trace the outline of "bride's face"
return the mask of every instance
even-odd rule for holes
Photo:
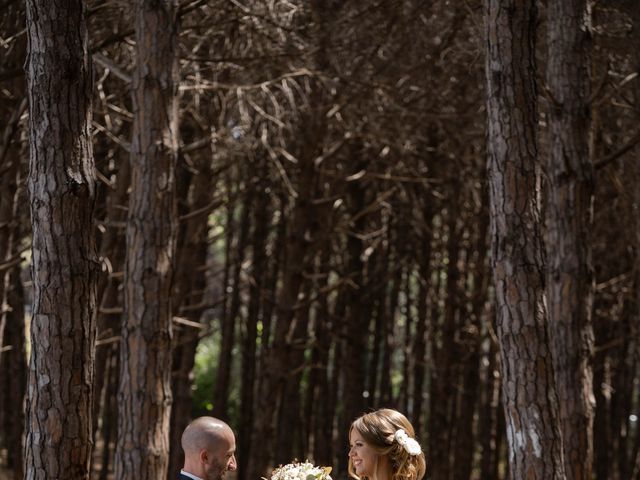
[[[378,455],[370,445],[362,437],[358,431],[354,427],[350,434],[350,444],[349,457],[356,474],[360,477],[367,477],[372,478],[376,467]]]

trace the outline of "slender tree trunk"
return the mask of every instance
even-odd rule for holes
[[[2,368],[7,374],[7,382],[3,394],[6,400],[5,407],[10,407],[5,410],[12,413],[4,419],[5,432],[8,451],[8,467],[12,471],[14,480],[22,480],[24,473],[22,443],[25,421],[23,409],[26,389],[27,369],[25,346],[25,298],[21,275],[21,269],[17,267],[11,270],[8,281],[7,300],[8,311],[6,315],[7,321],[7,327],[5,333],[6,343],[11,346],[11,350],[2,354],[6,357]],[[17,254],[17,247],[13,250]]]
[[[12,264],[19,263],[19,259],[14,259],[11,254],[12,246],[15,242],[14,236],[15,226],[19,221],[16,208],[16,198],[22,167],[20,150],[16,141],[17,134],[20,130],[20,119],[27,106],[23,79],[11,81],[13,94],[17,98],[13,103],[10,116],[0,129],[0,282],[0,369],[2,368],[3,358],[2,350],[4,345],[8,345],[4,338],[7,319],[5,315],[5,292],[11,269]],[[21,68],[27,48],[25,36],[19,34],[19,30],[23,28],[25,21],[25,7],[22,1],[13,5],[9,4],[3,10],[4,24],[9,28],[2,34],[6,37],[16,36],[15,44],[3,58],[3,68],[7,70]],[[0,417],[4,413],[0,409]]]
[[[548,271],[547,280],[551,348],[560,409],[560,422],[563,440],[565,469],[568,480],[592,479],[593,444],[592,436],[594,407],[591,366],[594,340],[591,317],[594,286],[594,276],[591,260],[591,233],[593,214],[594,174],[588,151],[589,113],[589,68],[590,30],[586,0],[550,0],[548,4],[548,50],[547,83],[553,100],[549,113],[549,143],[550,153],[547,168],[549,199],[547,210]]]
[[[337,406],[345,387],[342,381],[345,376],[343,371],[346,355],[346,344],[345,340],[346,330],[346,326],[345,321],[347,308],[346,295],[346,291],[341,289],[335,301],[332,318],[334,319],[332,333],[333,338],[335,339],[334,344],[333,358],[331,363],[332,375],[329,386],[328,411],[331,415],[332,421],[336,422],[338,428],[336,430],[338,435],[337,442],[345,438],[345,429],[355,419],[349,419],[345,417],[343,411],[338,411]],[[335,478],[341,478],[340,475],[346,475],[347,469],[347,460],[346,456],[340,454],[340,450],[334,447],[336,439],[332,437],[324,440],[330,442],[329,447],[333,456],[333,460],[332,465],[336,466]]]
[[[434,349],[434,364],[435,376],[432,380],[430,439],[429,449],[431,453],[432,474],[433,480],[449,480],[451,474],[454,442],[454,430],[453,426],[456,388],[453,372],[457,348],[455,341],[458,305],[460,272],[458,264],[460,245],[460,234],[458,224],[458,208],[452,205],[447,215],[447,235],[446,254],[447,258],[446,275],[446,298],[443,321],[441,329],[441,342],[440,347]],[[452,198],[456,200],[459,193],[459,186],[455,184],[452,193]]]
[[[483,414],[479,416],[479,439],[481,447],[480,474],[480,480],[494,480],[498,479],[498,462],[500,446],[499,441],[499,437],[498,420],[504,417],[502,406],[500,402],[500,393],[501,389],[500,380],[500,374],[498,368],[498,347],[491,337],[488,354],[487,375],[484,394],[485,398],[483,402],[482,409]]]
[[[388,256],[395,259],[392,263],[393,267],[390,277],[391,284],[385,303],[387,307],[382,325],[381,334],[383,338],[383,343],[380,384],[380,405],[383,407],[394,407],[391,380],[391,359],[395,349],[395,336],[396,314],[400,289],[401,280],[404,268],[401,260],[398,256],[396,239],[395,222],[389,226],[389,243]]]
[[[114,475],[120,480],[151,478],[162,479],[167,476],[171,395],[171,342],[172,334],[171,285],[176,235],[175,172],[177,156],[178,132],[176,91],[177,5],[171,0],[139,0],[135,2],[136,21],[136,69],[133,80],[134,122],[131,162],[132,177],[127,226],[127,256],[125,270],[125,313],[121,335],[118,434]]]
[[[292,334],[299,319],[295,307],[304,279],[303,273],[307,270],[313,257],[313,250],[318,247],[314,242],[317,230],[316,207],[313,201],[316,194],[318,177],[314,161],[321,151],[326,123],[320,87],[314,83],[310,97],[311,110],[305,114],[300,142],[301,148],[298,167],[297,196],[293,203],[290,222],[287,226],[286,251],[286,263],[283,268],[281,285],[278,292],[276,306],[276,320],[273,341],[266,353],[262,370],[263,376],[257,409],[262,413],[257,422],[253,437],[262,444],[261,451],[255,454],[249,478],[257,478],[266,473],[270,460],[269,453],[272,448],[274,436],[272,430],[275,426],[274,413],[279,412],[284,392],[292,366],[287,363],[290,359]]]
[[[558,405],[548,344],[547,317],[544,300],[544,256],[539,201],[539,172],[536,135],[537,114],[535,76],[535,33],[536,13],[535,2],[529,0],[523,4],[514,0],[488,0],[487,43],[488,51],[486,69],[488,107],[488,167],[491,211],[492,265],[496,295],[497,331],[501,352],[502,392],[506,418],[510,479],[563,479],[565,474],[562,459],[562,439],[558,424]]]
[[[119,352],[118,345],[114,344],[108,350],[107,360],[105,364],[105,382],[104,403],[102,419],[102,437],[104,444],[101,454],[101,462],[99,474],[100,480],[106,480],[113,473],[111,469],[114,447],[112,444],[116,436],[117,418],[117,398],[119,363]]]
[[[482,333],[481,335],[481,318],[486,300],[488,285],[486,272],[487,234],[489,221],[488,212],[484,209],[478,216],[479,222],[475,236],[473,270],[468,274],[473,278],[469,283],[469,290],[472,294],[470,307],[471,311],[460,335],[463,354],[461,366],[462,383],[463,387],[459,395],[459,402],[457,418],[454,472],[454,478],[469,479],[471,476],[474,458],[474,446],[477,438],[474,419],[476,410],[480,408],[479,395]],[[487,411],[482,411],[483,416]]]
[[[250,222],[254,203],[254,188],[248,188],[245,196],[237,243],[232,266],[232,278],[229,287],[231,294],[228,311],[223,323],[220,353],[217,370],[217,374],[213,397],[213,414],[217,417],[228,421],[228,400],[230,384],[236,323],[240,309],[241,289],[241,274],[244,261],[246,248],[249,241]]]
[[[193,174],[184,165],[185,161],[180,163],[181,167],[178,184],[179,198],[185,199],[179,209],[181,218],[180,232],[177,250],[179,257],[176,268],[173,296],[178,316],[194,323],[200,322],[203,310],[202,305],[206,288],[206,276],[203,267],[207,261],[209,228],[208,223],[209,212],[192,215],[203,209],[210,201],[211,193],[215,186],[215,177],[212,172],[209,156],[205,154],[191,160],[192,168],[197,168],[197,173]],[[192,405],[192,375],[199,338],[200,330],[189,325],[178,330],[174,338],[173,369],[172,384],[173,400],[170,423],[170,452],[167,478],[171,480],[175,479],[183,465],[183,453],[181,445],[181,435],[191,419]]]
[[[98,296],[100,300],[97,318],[97,331],[98,345],[96,351],[95,368],[97,372],[104,372],[114,353],[110,339],[116,338],[119,334],[122,321],[122,300],[121,296],[122,276],[118,274],[124,269],[124,262],[126,254],[126,249],[124,232],[117,225],[126,221],[126,211],[121,207],[127,204],[127,200],[130,181],[130,168],[128,159],[121,159],[121,164],[117,176],[116,190],[107,199],[106,203],[107,217],[109,226],[100,243],[100,257],[104,263],[109,265],[107,272],[102,274],[98,281]],[[99,432],[103,437],[103,449],[107,450],[108,455],[109,446],[104,428],[108,423],[106,416],[110,414],[110,405],[114,399],[107,397],[108,394],[117,395],[117,390],[108,385],[109,379],[106,375],[96,375],[94,388],[93,409],[93,437],[95,442]],[[99,420],[102,414],[102,428],[99,430]],[[100,343],[105,340],[109,343]]]
[[[28,0],[26,4],[29,48],[26,66],[28,79],[30,146],[30,171],[28,179],[32,219],[32,246],[34,297],[31,330],[31,354],[26,412],[25,479],[88,479],[92,445],[92,414],[91,409],[94,359],[97,262],[93,223],[93,210],[95,195],[95,174],[90,132],[92,79],[83,2],[52,3],[45,0]]]
[[[254,227],[251,243],[252,255],[251,281],[249,288],[249,301],[247,317],[247,327],[242,349],[242,381],[240,387],[240,417],[242,421],[239,427],[238,444],[238,451],[244,454],[239,455],[238,474],[240,479],[245,480],[252,448],[251,435],[254,419],[255,386],[258,332],[258,324],[264,303],[266,270],[268,261],[266,248],[268,239],[270,220],[270,200],[267,192],[269,172],[267,158],[260,157],[260,178],[255,188],[260,191],[256,207],[253,211],[252,223]]]
[[[637,337],[640,330],[640,219],[640,162],[633,163],[631,176],[635,179],[633,195],[633,208],[634,230],[633,242],[635,258],[633,272],[633,290],[631,296],[631,302],[635,307],[632,313],[634,337]],[[630,460],[633,464],[632,473],[632,478],[640,478],[640,428],[636,428],[635,437],[632,442],[631,456]],[[632,33],[633,45],[640,41],[640,2],[630,2],[631,15],[633,28]],[[633,64],[636,72],[640,70],[640,49],[634,48]],[[640,84],[639,79],[635,79],[634,97],[636,104],[640,104]],[[635,348],[635,364],[637,368],[640,357],[640,343],[637,338],[634,342]],[[636,146],[636,156],[640,151],[640,147]]]
[[[401,388],[399,406],[400,410],[404,412],[410,412],[409,405],[410,394],[412,390],[413,378],[413,371],[412,366],[414,353],[412,350],[413,331],[415,320],[412,309],[412,290],[411,286],[412,272],[411,266],[408,266],[405,272],[403,286],[405,303],[404,308],[405,329],[404,336],[402,375],[404,388]]]
[[[316,373],[315,387],[311,393],[305,418],[309,419],[309,412],[313,410],[313,451],[312,458],[320,465],[333,465],[333,456],[331,447],[333,435],[334,403],[331,399],[329,368],[330,352],[332,343],[331,334],[331,327],[332,323],[330,315],[328,293],[320,293],[319,304],[316,314],[315,334],[316,342],[314,346],[312,366]],[[327,270],[331,255],[330,249],[326,248],[320,257],[317,274],[322,278],[318,285],[318,290],[322,292],[329,284],[329,274]]]
[[[346,346],[345,355],[349,360],[343,368],[345,389],[344,394],[345,429],[357,417],[364,412],[365,402],[363,398],[363,392],[365,388],[365,375],[363,369],[367,359],[368,341],[367,336],[363,333],[369,331],[369,319],[365,311],[365,303],[367,299],[364,270],[365,266],[362,260],[363,244],[360,235],[364,233],[367,225],[367,217],[361,213],[365,207],[365,187],[356,180],[347,185],[347,198],[352,217],[358,218],[355,222],[351,222],[350,229],[348,233],[346,253],[347,257],[347,272],[343,275],[351,280],[347,286],[347,302],[348,314],[346,322]],[[354,165],[356,173],[367,167],[366,163],[361,160],[358,164]],[[366,155],[362,150],[358,149],[355,155]],[[343,438],[348,439],[346,434]]]
[[[305,369],[305,351],[308,341],[309,311],[308,301],[311,289],[310,281],[305,280],[298,296],[299,304],[293,307],[297,309],[295,327],[288,332],[287,371],[283,393],[277,418],[277,431],[275,457],[275,464],[284,464],[292,458],[300,458],[303,454],[301,448],[300,433],[302,429],[301,392],[301,386],[302,376]]]

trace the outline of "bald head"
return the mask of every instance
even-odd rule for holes
[[[225,422],[213,417],[199,417],[191,422],[183,432],[181,443],[185,456],[185,466],[184,470],[206,480],[220,480],[224,478],[226,471],[236,469],[235,457],[235,437],[232,430]]]
[[[231,429],[225,422],[213,417],[199,417],[190,423],[185,430],[182,436],[181,444],[186,455],[199,452],[201,449],[214,450],[222,443],[228,441],[229,437],[233,437],[233,433]]]

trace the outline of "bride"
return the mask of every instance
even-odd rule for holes
[[[400,412],[390,409],[381,409],[363,415],[356,419],[351,425],[349,432],[349,475],[357,480],[421,480],[425,473],[425,457],[419,444],[415,438],[414,428],[406,417]]]

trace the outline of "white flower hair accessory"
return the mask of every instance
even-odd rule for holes
[[[421,446],[419,444],[414,438],[409,437],[407,433],[402,429],[400,429],[395,432],[394,437],[395,441],[402,446],[407,453],[412,456],[416,456],[421,454],[422,452]]]

